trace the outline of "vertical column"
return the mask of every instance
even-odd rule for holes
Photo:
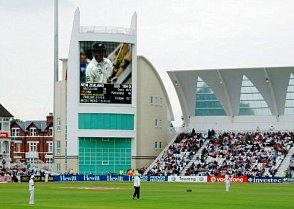
[[[4,158],[7,159],[7,153],[8,155],[7,151],[8,151],[7,141],[4,141],[3,143],[4,147],[5,155],[4,153]]]
[[[3,155],[3,141],[1,139],[0,146],[0,154]]]
[[[7,160],[8,158],[10,162],[11,157],[10,159],[10,145],[11,145],[10,141],[11,140],[7,141],[7,146],[8,150],[7,151]]]

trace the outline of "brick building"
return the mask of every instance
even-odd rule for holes
[[[3,159],[8,162],[11,160],[10,157],[10,140],[11,142],[10,133],[10,121],[12,117],[13,119],[13,115],[10,113],[0,104],[0,159]]]
[[[10,154],[12,162],[24,162],[31,165],[34,165],[42,163],[46,163],[50,168],[52,163],[53,155],[53,114],[49,114],[44,121],[27,121],[23,122],[19,121],[15,121],[11,123],[11,150]]]

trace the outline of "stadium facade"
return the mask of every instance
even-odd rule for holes
[[[148,166],[168,143],[174,130],[170,127],[173,116],[169,100],[163,84],[156,70],[146,58],[137,55],[137,15],[133,14],[130,28],[106,27],[90,27],[80,26],[80,14],[78,8],[75,12],[68,59],[62,59],[63,65],[63,78],[56,83],[55,101],[56,107],[55,114],[56,120],[54,158],[57,172],[68,172],[88,174],[95,174],[118,173],[121,168],[125,171],[132,168],[139,168]],[[89,81],[87,72],[84,67],[90,65],[94,58],[92,48],[95,43],[102,44],[109,59],[117,69],[115,76],[110,77],[116,80],[93,82]],[[86,66],[82,65],[82,55],[87,57]]]
[[[80,17],[79,10],[76,10],[74,20],[68,59],[62,59],[63,65],[63,78],[56,83],[55,102],[56,106],[55,115],[56,119],[54,155],[57,172],[66,172],[71,170],[75,173],[88,173],[103,174],[110,172],[118,173],[120,169],[140,168],[149,166],[172,139],[176,139],[174,129],[170,127],[173,116],[168,96],[162,81],[152,64],[144,56],[137,56],[137,33],[136,14],[133,15],[130,28],[80,26]],[[224,69],[203,69],[172,71],[167,72],[173,84],[180,102],[185,129],[194,129],[200,132],[205,132],[210,129],[221,131],[264,131],[293,130],[294,118],[294,67],[267,67]],[[104,83],[92,83],[85,80],[85,68],[82,73],[82,54],[87,57],[87,65],[91,63],[92,55],[91,47],[96,43],[104,43],[107,56],[115,66],[121,69],[123,73],[114,75],[115,80]]]
[[[176,90],[180,103],[183,114],[183,119],[186,127],[193,128],[198,131],[202,131],[211,129],[223,131],[228,130],[250,130],[270,130],[274,131],[285,130],[293,130],[294,118],[294,67],[269,67],[247,68],[225,69],[206,69],[178,71],[169,71],[168,74]]]

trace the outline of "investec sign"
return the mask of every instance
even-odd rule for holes
[[[252,178],[248,178],[248,182],[253,183],[283,183],[283,178],[279,178],[263,177],[250,177]]]
[[[232,176],[234,177],[230,177],[230,181],[232,182],[241,183],[248,182],[248,177],[246,176]],[[226,181],[225,180],[225,176],[208,176],[207,181],[208,182],[212,182],[217,183]]]

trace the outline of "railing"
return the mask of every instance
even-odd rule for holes
[[[13,155],[14,158],[24,158],[25,153],[24,155],[25,152],[14,152]]]
[[[285,157],[282,162],[278,165],[276,175],[275,173],[275,177],[284,177],[283,174],[283,173],[289,166],[291,158],[294,152],[294,146],[292,146],[288,151],[287,155]]]
[[[80,28],[80,32],[83,33],[114,33],[130,35],[135,35],[135,31],[131,29],[127,28],[120,27],[98,26],[81,26]]]
[[[203,149],[206,148],[209,143],[209,140],[205,140],[203,144],[199,149],[197,152],[190,161],[181,172],[180,176],[185,176],[187,170],[191,167],[192,163],[194,163],[196,159],[196,158],[201,156],[202,152]]]
[[[25,158],[39,158],[39,153],[37,152],[26,152],[25,154]]]

